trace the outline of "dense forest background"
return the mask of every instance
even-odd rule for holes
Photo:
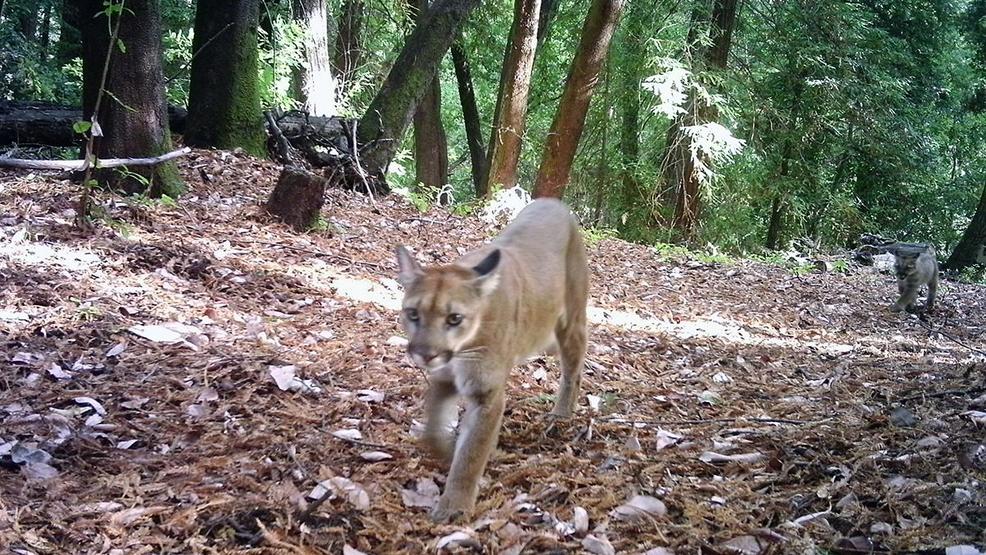
[[[195,81],[212,75],[204,63],[246,59],[250,75],[216,78],[223,95],[246,96],[257,107],[357,118],[381,111],[407,51],[430,46],[415,43],[414,26],[447,25],[453,44],[431,44],[440,61],[435,80],[416,80],[414,119],[383,158],[387,181],[425,207],[451,191],[455,206],[468,209],[498,186],[518,185],[564,198],[581,214],[586,225],[641,243],[680,242],[742,253],[798,247],[821,248],[851,246],[862,232],[936,244],[957,270],[981,261],[986,232],[984,136],[986,132],[986,1],[767,1],[537,0],[436,1],[438,15],[429,22],[418,14],[432,9],[412,0],[288,0],[244,1],[135,0],[124,6],[135,18],[160,17],[162,72],[167,103],[190,109],[186,145],[235,147],[263,155],[259,131],[216,137],[224,123],[195,117]],[[93,16],[78,11],[100,12],[118,4],[61,0],[2,0],[0,6],[0,99],[81,106],[84,98],[84,32]],[[158,32],[153,24],[143,38],[124,18],[116,53],[156,56],[142,41]],[[250,39],[224,54],[216,49],[242,22]],[[580,102],[588,102],[582,131],[564,125]],[[95,18],[99,32],[113,34],[110,11]],[[567,148],[574,149],[570,168],[555,171]],[[466,15],[461,23],[441,15],[453,7]],[[127,104],[115,97],[109,75],[107,104]],[[211,23],[210,40],[193,33]],[[581,75],[587,87],[565,87]],[[262,130],[259,112],[246,115]]]

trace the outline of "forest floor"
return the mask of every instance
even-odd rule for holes
[[[863,267],[796,275],[783,268],[755,262],[710,263],[609,239],[590,243],[592,286],[589,358],[577,417],[547,434],[544,421],[558,372],[553,358],[539,358],[513,371],[500,446],[488,466],[472,521],[436,526],[427,517],[445,473],[414,444],[426,383],[405,358],[396,311],[400,300],[393,246],[408,244],[423,262],[448,261],[496,233],[476,217],[456,217],[436,208],[422,214],[397,195],[375,200],[333,190],[323,211],[327,230],[300,235],[270,221],[261,210],[279,167],[227,153],[197,151],[180,163],[192,191],[177,203],[128,203],[104,194],[108,225],[87,236],[72,228],[78,186],[53,175],[0,172],[0,544],[15,553],[422,553],[445,549],[494,553],[786,553],[943,552],[952,545],[986,545],[986,288],[946,281],[938,310],[924,317],[889,312],[894,277]]]

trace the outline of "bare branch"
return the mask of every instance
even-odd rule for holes
[[[45,170],[82,170],[87,168],[87,160],[38,160],[7,158],[0,158],[0,167]],[[190,147],[184,147],[156,157],[144,158],[127,158],[95,159],[93,165],[97,168],[110,168],[128,166],[150,166],[183,156],[191,152]]]

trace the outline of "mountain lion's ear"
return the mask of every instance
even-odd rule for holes
[[[403,246],[397,246],[396,251],[399,268],[399,273],[397,277],[397,281],[406,288],[413,284],[423,273],[421,267],[407,249]]]
[[[499,249],[495,249],[480,262],[471,269],[478,275],[474,281],[484,296],[492,292],[496,287],[499,280],[499,276],[497,271],[501,258],[501,254]]]

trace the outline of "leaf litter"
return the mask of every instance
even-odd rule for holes
[[[982,553],[986,544],[984,345],[986,296],[983,288],[946,281],[940,309],[924,317],[889,314],[894,278],[865,268],[797,275],[756,262],[706,263],[608,239],[589,246],[593,279],[589,352],[578,414],[546,434],[544,420],[559,372],[553,357],[537,357],[513,371],[499,447],[486,470],[474,518],[455,526],[433,524],[427,516],[444,486],[445,470],[421,450],[411,432],[420,428],[425,380],[405,359],[392,246],[407,244],[426,262],[450,260],[494,235],[494,225],[434,209],[423,215],[396,195],[370,202],[360,195],[330,190],[324,214],[332,232],[296,234],[270,221],[260,210],[280,170],[274,164],[220,151],[196,151],[179,165],[191,189],[177,206],[130,204],[97,191],[96,198],[120,225],[82,237],[71,226],[77,186],[53,174],[0,172],[5,184],[0,231],[0,359],[8,364],[0,404],[0,541],[18,552],[292,553],[418,553],[442,551],[644,553],[901,552]]]

